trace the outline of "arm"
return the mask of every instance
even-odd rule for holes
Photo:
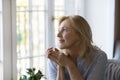
[[[76,66],[74,61],[69,57],[63,54],[60,54],[57,50],[55,51],[48,51],[48,58],[54,61],[54,62],[60,66],[65,67],[66,67],[70,76],[70,79],[73,80],[84,80],[82,76]],[[61,79],[59,76],[65,77],[64,76],[66,75],[63,74],[63,70],[61,71],[59,67],[57,75],[58,80],[59,79]],[[62,79],[62,80],[63,80],[64,79]]]
[[[57,66],[57,80],[65,80],[64,69],[62,66],[58,65]]]
[[[56,63],[55,63],[52,61],[48,59],[47,64],[47,69],[48,67],[47,71],[48,79],[51,80],[56,80],[57,72]]]
[[[48,77],[49,80],[65,80],[64,67],[61,66],[56,64],[53,60],[48,59],[48,75],[49,77]],[[49,54],[49,50],[51,51],[51,48],[50,49],[49,48],[47,54]],[[48,55],[47,56],[48,56]]]
[[[66,66],[66,67],[69,73],[70,77],[71,80],[84,80],[83,76],[81,75],[75,64],[71,63]]]

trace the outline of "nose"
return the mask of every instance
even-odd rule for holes
[[[61,32],[60,30],[57,34],[57,37],[61,37]]]

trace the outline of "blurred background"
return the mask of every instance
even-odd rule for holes
[[[57,39],[56,37],[58,25],[58,19],[60,16],[67,15],[75,15],[75,14],[83,16],[88,22],[90,24],[93,34],[93,38],[94,44],[101,48],[104,52],[105,51],[109,59],[119,59],[120,53],[120,40],[119,42],[120,38],[119,36],[120,32],[120,22],[119,24],[120,18],[120,0],[0,0],[0,80],[19,80],[19,78],[22,74],[26,74],[26,68],[35,67],[36,69],[40,69],[47,77],[47,64],[46,66],[47,59],[45,53],[46,49],[50,47],[56,47],[57,45]]]

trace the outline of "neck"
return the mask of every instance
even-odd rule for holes
[[[72,47],[68,49],[65,50],[67,50],[67,54],[74,60],[75,60],[79,57],[80,51],[80,46],[75,46],[73,47]]]

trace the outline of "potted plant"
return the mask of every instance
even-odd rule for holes
[[[23,75],[19,77],[21,78],[18,80],[39,80],[43,77],[46,78],[39,69],[36,74],[35,71],[37,69],[33,68],[28,68],[27,71],[28,77],[27,75]]]

